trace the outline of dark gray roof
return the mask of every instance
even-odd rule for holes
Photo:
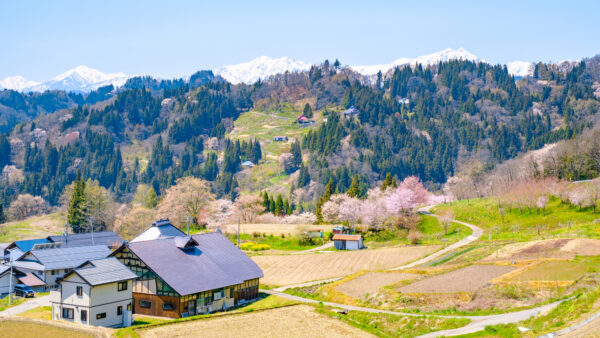
[[[181,295],[187,295],[242,283],[247,280],[263,277],[262,271],[255,262],[251,260],[248,256],[236,247],[233,243],[220,233],[208,233],[191,236],[199,244],[191,249],[179,249],[177,244],[181,245],[181,239],[169,238],[147,241],[133,242],[128,244],[129,249],[136,255],[168,284]]]
[[[75,268],[87,261],[105,258],[110,255],[111,251],[106,245],[96,245],[94,246],[80,247],[60,248],[33,250],[30,253],[44,266],[44,270],[65,269]]]
[[[107,231],[103,232],[93,232],[93,244],[92,241],[92,233],[84,233],[70,234],[66,237],[61,235],[49,236],[48,239],[53,242],[61,242],[63,247],[77,247],[95,245],[104,245],[109,246],[116,245],[117,247],[121,245],[123,241],[117,234],[111,231]]]
[[[117,259],[113,257],[89,261],[74,270],[74,271],[90,285],[99,285],[117,282],[127,280],[135,279],[139,277]]]

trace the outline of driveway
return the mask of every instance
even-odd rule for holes
[[[0,312],[0,317],[7,317],[14,316],[18,314],[37,307],[46,306],[50,306],[50,295],[45,295],[47,296],[38,297],[28,300],[23,303],[5,310],[5,311]]]

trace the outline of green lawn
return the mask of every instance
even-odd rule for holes
[[[420,218],[419,229],[423,235],[420,244],[427,245],[447,245],[455,242],[473,233],[470,228],[456,223],[451,223],[448,227],[445,233],[443,226],[436,217],[425,215],[419,215]],[[397,245],[405,245],[410,243],[407,237],[407,232],[403,230],[392,231],[384,230],[376,234],[369,234],[365,236],[365,246],[372,248]]]
[[[329,241],[325,238],[316,238],[312,240],[312,244],[302,244],[299,236],[286,236],[283,239],[281,236],[271,235],[261,235],[256,237],[250,234],[240,234],[240,239],[242,243],[248,241],[256,243],[269,245],[271,249],[278,250],[284,250],[297,251],[310,249],[327,243]],[[228,236],[232,242],[237,243],[237,235],[232,234]]]
[[[594,213],[591,208],[581,210],[577,207],[562,202],[554,197],[550,199],[545,211],[534,209],[505,209],[503,218],[497,202],[495,198],[480,199],[462,200],[437,206],[433,211],[437,213],[443,210],[450,209],[454,212],[456,219],[474,224],[486,230],[488,234],[483,236],[480,240],[487,241],[491,232],[492,240],[524,241],[549,237],[577,237],[600,238],[600,232],[593,220],[600,220],[600,212]]]
[[[8,296],[4,297],[6,298],[0,299],[0,311],[4,311],[6,309],[20,304],[24,302],[25,300],[25,298],[19,298],[13,297],[12,302],[10,306],[8,304],[9,298]]]

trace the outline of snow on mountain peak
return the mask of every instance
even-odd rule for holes
[[[452,60],[482,61],[475,55],[462,48],[455,49],[449,48],[442,51],[414,58],[413,59],[404,57],[395,60],[390,63],[386,64],[363,66],[351,66],[352,69],[364,75],[376,75],[380,70],[383,74],[396,67],[406,65],[413,65],[420,64],[424,67]]]
[[[24,89],[28,87],[34,86],[39,84],[39,82],[30,81],[25,78],[21,76],[13,76],[11,77],[6,77],[5,79],[1,80],[0,81],[0,89],[4,88],[5,89],[9,89],[18,91],[22,91]]]
[[[508,63],[506,66],[507,66],[508,73],[516,77],[522,77],[529,76],[533,75],[533,65],[531,62],[521,61],[517,61],[519,60]]]
[[[113,86],[118,87],[124,85],[128,78],[128,76],[121,72],[117,73],[111,73],[107,74],[92,68],[82,65],[80,65],[66,72],[56,76],[52,80],[36,85],[27,87],[22,90],[27,91],[62,90],[76,92],[90,92],[100,87],[112,84]]]
[[[216,71],[216,75],[219,75],[228,81],[234,84],[243,83],[251,84],[261,79],[265,79],[272,75],[283,73],[287,71],[291,72],[304,71],[310,69],[311,64],[301,61],[297,61],[287,57],[273,58],[266,56],[260,56],[248,62],[232,65],[224,66]]]

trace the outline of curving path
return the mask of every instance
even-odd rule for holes
[[[560,301],[530,309],[497,315],[477,316],[439,315],[425,315],[421,314],[392,311],[328,302],[321,302],[317,300],[300,297],[284,293],[281,291],[294,287],[308,286],[330,281],[340,280],[342,277],[334,279],[310,282],[296,285],[292,285],[272,290],[261,290],[261,292],[301,302],[312,304],[317,304],[321,303],[327,306],[362,312],[392,314],[396,315],[418,317],[429,316],[445,318],[466,318],[471,320],[471,323],[461,328],[439,331],[419,336],[421,338],[426,338],[444,336],[453,336],[477,332],[483,330],[489,325],[516,323],[527,319],[537,315],[541,312],[550,311],[565,300]],[[411,268],[429,262],[463,246],[470,244],[480,238],[483,234],[483,230],[475,225],[453,219],[453,222],[469,227],[472,231],[472,234],[453,244],[445,248],[423,258],[413,262],[390,270],[399,270]],[[439,217],[429,211],[433,206],[428,206],[418,210],[419,213],[436,217]]]

